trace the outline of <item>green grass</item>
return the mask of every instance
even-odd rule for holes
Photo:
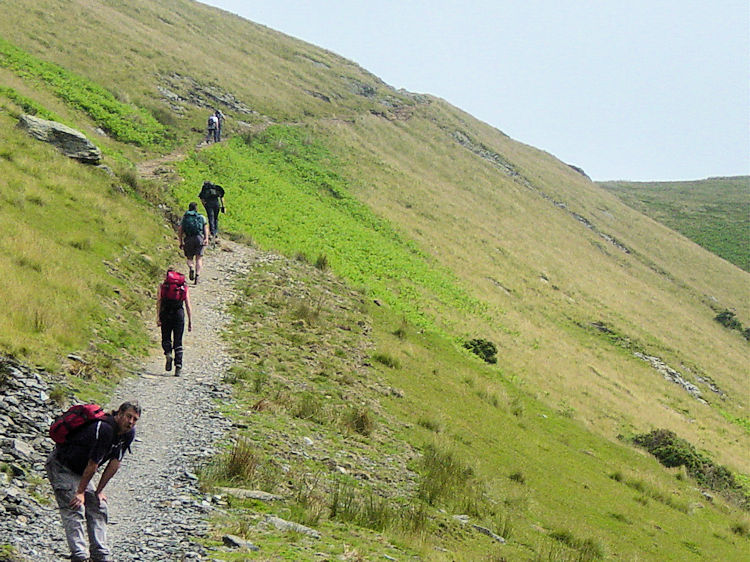
[[[8,316],[0,325],[0,347],[53,368],[67,351],[85,349],[99,355],[95,370],[82,369],[70,378],[79,392],[96,398],[109,389],[96,379],[126,351],[146,349],[141,312],[173,238],[142,202],[173,205],[161,182],[141,182],[132,171],[145,149],[170,149],[172,134],[193,146],[202,136],[207,108],[184,100],[235,99],[253,113],[218,102],[228,117],[229,142],[190,155],[174,192],[181,207],[194,198],[203,179],[213,179],[228,188],[228,211],[221,222],[233,236],[308,262],[293,264],[274,258],[241,286],[241,297],[228,308],[237,319],[229,339],[238,364],[227,377],[236,386],[242,433],[254,446],[269,477],[241,483],[275,488],[287,498],[279,506],[234,502],[218,524],[263,542],[263,556],[298,560],[315,559],[318,551],[331,558],[457,560],[577,560],[598,548],[612,559],[729,559],[747,544],[747,516],[721,500],[708,504],[687,477],[681,478],[613,437],[665,427],[695,443],[747,484],[747,343],[713,320],[718,311],[730,309],[743,326],[750,325],[747,274],[647,219],[549,155],[516,142],[439,99],[395,91],[350,61],[200,4],[183,1],[38,2],[21,0],[3,3],[0,112],[1,219],[13,226],[0,252],[1,302]],[[116,179],[68,162],[12,131],[18,112],[46,109],[83,132],[98,124],[112,133],[99,139],[109,164],[116,161]],[[451,486],[430,505],[416,495],[425,478],[440,476],[422,463],[430,444],[473,473],[466,486]],[[326,537],[321,544],[258,529],[256,513],[271,513],[317,526]],[[708,404],[699,403],[632,354],[634,345],[658,356],[699,384]],[[323,507],[342,471],[357,484],[355,520],[331,519]],[[460,346],[474,337],[496,344],[498,364],[485,364]],[[472,521],[512,539],[503,547],[451,517],[463,511],[475,514]],[[413,507],[414,524],[382,528],[382,514]],[[707,207],[695,222],[713,222],[724,211]],[[164,87],[184,98],[173,103],[164,100]],[[609,477],[626,470],[633,487]],[[240,558],[216,549],[217,558]]]
[[[677,477],[631,447],[599,438],[574,418],[544,405],[513,376],[505,376],[437,333],[411,333],[405,340],[393,331],[404,319],[385,307],[360,308],[361,295],[313,265],[291,259],[260,260],[247,280],[241,280],[232,310],[235,320],[226,336],[244,376],[234,379],[236,405],[227,405],[227,412],[248,428],[239,437],[255,444],[257,456],[286,466],[271,488],[286,500],[261,507],[264,511],[312,526],[324,535],[310,551],[303,537],[286,537],[286,547],[276,543],[277,535],[261,528],[250,519],[259,506],[232,503],[231,513],[216,522],[216,535],[244,526],[242,535],[274,553],[293,552],[298,560],[315,560],[315,552],[335,553],[339,537],[346,536],[350,549],[366,559],[380,556],[384,544],[418,554],[425,560],[477,560],[491,553],[509,560],[661,559],[666,551],[689,561],[708,551],[727,558],[744,544],[744,512],[720,500],[705,502],[690,481]],[[333,416],[320,416],[321,411],[349,412],[351,402],[365,403],[379,421],[368,433],[353,431]],[[314,324],[299,323],[297,311],[303,295],[308,302],[324,302]],[[397,370],[378,362],[362,367],[374,349],[385,349],[401,363]],[[507,539],[503,546],[452,517],[459,514]],[[251,374],[263,370],[264,384],[254,385]],[[655,544],[654,525],[662,529]],[[251,479],[245,487],[259,484]]]
[[[605,182],[600,185],[614,193],[629,205],[684,235],[710,251],[750,273],[750,176],[740,176],[685,182]]]
[[[85,353],[96,348],[106,356],[117,357],[124,351],[141,354],[149,345],[141,314],[147,307],[143,291],[155,281],[157,265],[164,258],[157,245],[163,232],[143,205],[115,189],[114,180],[98,169],[81,165],[61,155],[53,149],[14,129],[9,118],[0,114],[2,154],[0,158],[0,174],[5,179],[0,185],[0,215],[7,231],[0,241],[0,269],[4,290],[0,292],[0,305],[4,312],[0,321],[0,350],[5,353],[55,369],[64,355],[73,351]]]
[[[86,113],[102,128],[118,140],[142,146],[155,147],[167,145],[170,136],[165,127],[160,123],[146,110],[118,101],[114,95],[97,84],[73,73],[58,65],[44,61],[33,56],[0,37],[0,66],[9,69],[22,78],[44,88],[48,88],[69,105]]]
[[[262,248],[272,248],[290,255],[319,255],[315,265],[323,270],[329,268],[353,285],[366,288],[368,294],[385,301],[418,326],[436,328],[440,323],[440,310],[450,308],[468,313],[479,313],[483,308],[481,303],[469,295],[449,272],[439,266],[386,221],[376,216],[350,194],[347,181],[336,172],[336,160],[320,139],[302,127],[271,127],[261,135],[238,138],[195,154],[179,166],[186,181],[177,187],[176,197],[184,205],[195,199],[197,190],[190,187],[201,184],[204,177],[230,187],[232,203],[230,213],[220,218],[226,228],[250,235]],[[319,265],[324,258],[326,267]]]

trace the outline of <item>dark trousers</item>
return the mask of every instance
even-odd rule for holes
[[[220,209],[218,203],[216,206],[210,205],[204,205],[208,219],[209,227],[210,232],[211,236],[215,236],[218,231],[218,217]]]
[[[183,359],[183,348],[182,341],[184,330],[184,309],[182,307],[171,311],[167,310],[162,312],[160,316],[161,323],[162,345],[165,355],[170,355],[174,349],[174,362],[176,367],[182,367]]]

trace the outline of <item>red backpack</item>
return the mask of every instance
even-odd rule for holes
[[[182,302],[186,300],[187,290],[185,283],[185,276],[177,271],[168,271],[165,279],[161,286],[161,299],[165,300]]]
[[[86,425],[91,422],[104,419],[107,414],[102,407],[96,404],[92,404],[73,405],[53,422],[50,427],[49,434],[55,443],[62,444],[72,432]]]

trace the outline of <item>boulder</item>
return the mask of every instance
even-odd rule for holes
[[[81,132],[60,123],[43,119],[29,115],[22,115],[19,120],[18,127],[27,131],[30,135],[39,140],[50,143],[67,156],[87,164],[99,164],[102,157],[101,150],[87,139]]]

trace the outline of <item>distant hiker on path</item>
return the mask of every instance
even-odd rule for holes
[[[223,128],[223,124],[225,120],[224,114],[217,108],[214,113],[217,120],[217,126],[215,131],[214,142],[221,142],[221,133]]]
[[[137,403],[125,402],[115,411],[100,420],[89,423],[75,430],[67,436],[64,443],[57,444],[47,459],[46,466],[47,475],[54,491],[71,555],[71,562],[97,561],[102,562],[111,560],[107,539],[107,520],[108,516],[107,499],[103,489],[118,470],[125,453],[129,450],[135,436],[135,426],[141,414],[141,408]],[[95,489],[92,479],[99,467],[108,461]]]
[[[207,214],[211,237],[214,238],[218,235],[218,216],[219,212],[226,213],[223,199],[225,192],[221,186],[214,184],[208,181],[204,181],[200,192],[198,196],[202,203]]]
[[[219,119],[215,114],[211,114],[208,119],[207,126],[207,130],[206,143],[214,142],[218,142],[218,137]]]
[[[202,258],[205,246],[208,242],[208,223],[206,219],[197,212],[197,202],[190,202],[188,211],[184,215],[178,229],[179,246],[184,252],[189,270],[189,277],[197,286],[202,263]]]
[[[157,294],[156,312],[157,316],[157,326],[161,327],[162,347],[166,358],[165,371],[171,371],[173,362],[172,351],[174,351],[174,358],[175,376],[180,376],[183,364],[183,348],[182,341],[185,325],[185,312],[187,313],[188,323],[188,332],[192,331],[192,312],[188,289],[186,285],[184,275],[170,267],[167,271],[165,279],[160,285]]]

